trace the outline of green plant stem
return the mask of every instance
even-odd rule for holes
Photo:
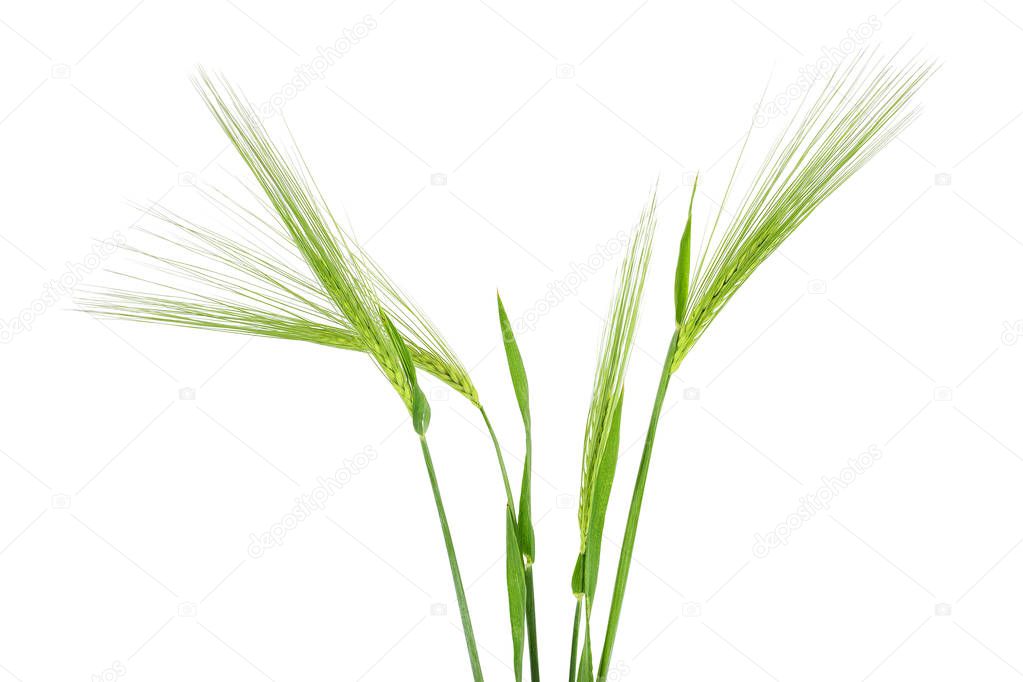
[[[569,676],[569,682],[575,682],[578,662],[578,649],[579,631],[581,619],[582,607],[582,599],[577,597],[577,604],[575,610],[571,650]]]
[[[432,489],[443,534],[451,571],[472,670],[474,682],[484,682],[467,602],[453,543],[428,445],[425,436],[420,436],[422,450]]]
[[[671,341],[661,374],[640,462],[621,549],[601,658],[598,669],[597,682],[605,682],[611,661],[612,651],[617,630],[636,537],[642,503],[657,426],[671,375],[671,365],[680,332],[676,329]]]
[[[533,581],[532,564],[525,564],[526,586],[527,597],[526,606],[527,633],[529,649],[531,678],[532,682],[540,682],[538,650],[538,638],[536,628],[534,583]],[[494,446],[498,461],[507,498],[507,502],[512,512],[513,522],[517,524],[516,506],[500,444],[493,427],[485,410],[481,405],[479,410],[487,428]]]
[[[535,600],[533,582],[532,564],[526,564],[525,571],[527,596],[526,611],[528,645],[530,657],[531,682],[540,682],[540,675],[535,610]]]
[[[507,498],[507,503],[510,507],[512,512],[513,518],[517,518],[515,514],[516,510],[514,498],[501,448],[495,432],[487,414],[481,404],[479,410],[487,428],[493,443],[497,457]]]

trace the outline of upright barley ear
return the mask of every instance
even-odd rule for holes
[[[218,82],[202,71],[195,84],[209,109],[259,184],[291,241],[338,314],[344,318],[411,412],[413,408],[413,395],[396,346],[384,322],[385,316],[374,278],[375,270],[352,239],[341,230],[296,152],[297,159],[288,158],[274,143],[258,116],[241,95],[222,79]]]
[[[581,554],[586,550],[592,515],[605,511],[595,507],[603,459],[607,452],[607,443],[612,440],[616,414],[624,391],[624,382],[637,324],[639,308],[649,262],[653,235],[656,224],[656,193],[654,193],[642,212],[618,272],[618,286],[610,306],[600,347],[584,437],[578,516]]]
[[[920,88],[936,70],[932,63],[915,62],[901,68],[872,52],[863,52],[835,72],[802,116],[777,139],[719,239],[707,238],[693,278],[694,284],[685,309],[683,331],[672,359],[672,371],[676,371],[684,358],[726,304],[750,276],[800,226],[819,205],[906,128],[920,112],[910,104]]]
[[[715,240],[715,232],[736,175],[734,170],[725,191],[725,196],[694,269],[690,260],[692,202],[680,245],[675,287],[675,323],[656,394],[626,524],[597,680],[603,682],[607,677],[627,582],[658,421],[671,376],[720,311],[750,276],[808,217],[829,196],[901,132],[919,112],[911,106],[913,98],[935,69],[932,64],[915,62],[901,68],[871,52],[864,52],[836,71],[821,89],[819,96],[794,120],[772,147],[723,233]]]
[[[624,397],[624,383],[637,325],[639,308],[648,267],[655,224],[656,191],[642,212],[619,270],[617,290],[611,303],[600,348],[584,438],[578,518],[580,535],[580,549],[572,580],[572,590],[582,608],[576,611],[573,640],[577,642],[581,616],[585,627],[578,677],[585,681],[592,679],[592,647],[590,633],[590,618],[597,583],[603,527],[618,458],[620,424]],[[576,656],[575,643],[571,658]]]

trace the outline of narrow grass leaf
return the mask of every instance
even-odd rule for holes
[[[511,324],[499,293],[497,297],[499,319],[504,347],[512,383],[524,425],[528,431],[530,427],[530,417],[528,383],[522,359]]]
[[[522,559],[522,552],[519,546],[514,515],[510,506],[506,506],[506,572],[510,619],[513,648],[513,664],[516,682],[521,682],[525,636],[526,594],[525,574]]]
[[[585,551],[581,551],[578,555],[572,574],[571,581],[571,588],[573,593],[577,598],[581,598],[585,596],[584,572],[585,568]]]
[[[578,674],[577,679],[580,682],[593,682],[593,659],[589,625],[585,625],[584,642],[581,654]]]
[[[583,588],[588,606],[593,603],[597,581],[604,523],[617,464],[620,438],[620,426],[624,394],[623,392],[614,411],[608,439],[605,443],[600,466],[596,479],[593,505],[587,537],[587,547],[584,555]]]
[[[523,423],[525,435],[525,454],[519,502],[518,523],[519,543],[528,564],[532,564],[535,559],[535,537],[532,523],[531,508],[531,465],[532,455],[531,422],[528,383],[523,361],[508,317],[499,293],[497,297],[499,319],[508,367]]]
[[[414,429],[418,435],[425,436],[430,421],[431,411],[429,403],[418,382],[415,366],[408,348],[402,336],[386,314],[382,312],[381,317],[389,337],[397,352],[401,366],[412,393],[412,399],[410,411]]]
[[[524,563],[524,574],[526,593],[526,617],[532,681],[539,682],[538,637],[536,632],[535,597],[533,585],[532,566],[535,560],[535,537],[531,514],[532,443],[528,383],[523,361],[509,320],[499,293],[497,298],[500,327],[511,379],[523,422],[525,442],[525,453],[521,483],[517,522],[515,526],[520,553],[519,560]],[[515,516],[509,487],[509,511]],[[501,458],[502,473],[506,477],[504,466]],[[509,576],[509,591],[512,588]]]
[[[690,260],[693,205],[698,181],[698,174],[694,180],[690,201],[687,220],[680,243],[679,254],[676,268],[674,296],[675,310],[675,326],[681,325],[684,319],[688,296],[690,273]]]

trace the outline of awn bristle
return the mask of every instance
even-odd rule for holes
[[[245,100],[222,80],[216,82],[203,72],[195,83],[208,107],[259,183],[266,197],[258,200],[262,212],[254,211],[214,190],[200,190],[200,195],[229,220],[242,228],[242,236],[229,236],[201,226],[158,206],[146,210],[175,229],[171,236],[142,231],[179,252],[171,258],[132,247],[125,250],[141,257],[155,274],[147,277],[114,272],[129,280],[150,285],[154,291],[144,293],[121,288],[105,288],[86,292],[77,301],[85,311],[107,318],[147,322],[311,342],[332,347],[369,353],[407,405],[412,398],[388,336],[380,323],[382,311],[393,321],[409,348],[417,366],[441,379],[478,407],[480,398],[466,370],[422,311],[396,287],[379,266],[338,225],[311,178],[300,156],[289,158],[275,146],[265,128]]]
[[[933,64],[916,62],[900,68],[872,53],[862,53],[832,75],[797,124],[795,116],[771,149],[719,241],[713,242],[713,235],[735,176],[735,170],[691,281],[695,282],[681,327],[671,366],[673,373],[723,307],[750,276],[820,204],[889,143],[915,118],[919,110],[908,107],[915,93],[935,70]]]

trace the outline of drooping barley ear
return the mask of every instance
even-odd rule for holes
[[[209,108],[261,186],[295,246],[329,298],[406,405],[419,438],[436,505],[457,598],[474,681],[482,682],[483,678],[463,584],[426,436],[430,420],[430,404],[419,386],[414,360],[397,321],[419,322],[412,307],[407,305],[380,270],[340,227],[327,207],[299,155],[290,160],[275,146],[250,105],[224,81],[214,82],[206,73],[201,73],[197,85]],[[413,330],[413,339],[427,345],[439,338],[425,322]],[[393,321],[382,301],[383,296],[400,303]]]
[[[476,407],[480,407],[478,392],[464,366],[422,309],[393,282],[376,262],[360,248],[359,252],[368,277],[373,284],[382,305],[412,351],[413,357],[421,367],[446,383],[460,393]]]
[[[400,389],[386,337],[379,330],[377,309],[385,312],[402,335],[418,366],[451,386],[478,407],[480,398],[467,371],[429,320],[335,221],[297,152],[281,152],[247,102],[225,82],[201,71],[195,83],[206,103],[258,182],[265,198],[256,197],[260,209],[253,210],[215,190],[199,187],[199,194],[222,215],[243,229],[241,236],[223,234],[197,224],[162,207],[149,207],[146,212],[174,228],[170,235],[141,231],[162,245],[173,248],[172,256],[129,246],[126,250],[146,262],[145,275],[113,273],[148,292],[119,287],[86,290],[76,297],[80,309],[98,316],[303,341],[370,353],[394,387]],[[406,401],[407,389],[398,391]]]
[[[360,252],[340,228],[309,175],[300,156],[289,158],[275,145],[258,116],[242,96],[222,79],[216,80],[201,71],[195,84],[210,111],[259,184],[301,256],[337,310],[350,325],[380,369],[410,410],[412,406],[412,393],[401,367],[397,351],[382,322],[383,311],[366,267],[360,259]]]
[[[425,351],[417,345],[410,349],[417,367],[433,375],[460,393],[476,407],[480,407],[479,395],[468,374],[460,365],[442,361],[435,352]]]

